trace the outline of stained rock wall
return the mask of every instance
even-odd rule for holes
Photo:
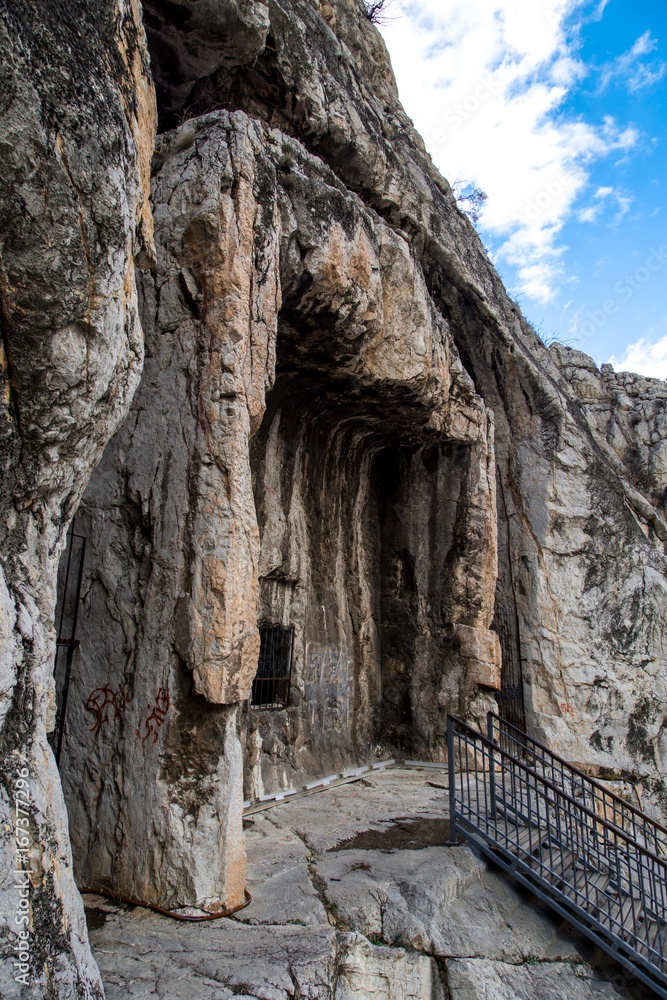
[[[142,370],[143,348],[135,288],[135,256],[144,265],[153,255],[148,189],[150,158],[156,126],[155,101],[140,13],[136,3],[118,2],[1,4],[0,169],[0,378],[2,382],[0,421],[0,735],[1,768],[0,822],[3,844],[0,883],[0,992],[5,997],[102,996],[99,976],[88,947],[83,908],[73,880],[67,820],[58,774],[45,734],[53,726],[56,574],[67,527],[92,469],[126,411]],[[15,966],[18,937],[28,902],[30,962]],[[24,813],[16,812],[18,769],[27,769],[29,801]],[[24,875],[17,877],[17,845],[26,848]]]
[[[497,679],[498,658],[492,622],[496,563],[493,444],[491,419],[460,364],[446,323],[435,312],[406,240],[366,211],[327,168],[295,141],[238,113],[215,112],[160,137],[156,153],[153,198],[158,267],[140,282],[146,349],[144,376],[127,421],[108,447],[77,514],[77,528],[89,541],[62,770],[79,879],[170,907],[187,903],[211,909],[240,902],[243,888],[242,777],[235,705],[248,698],[258,659],[257,617],[296,625],[291,706],[278,714],[244,710],[242,729],[251,795],[366,758],[379,737],[443,754],[442,706],[483,713]],[[391,692],[384,715],[382,692]]]
[[[542,344],[510,298],[401,107],[384,45],[357,0],[146,2],[144,14],[162,133],[153,162],[158,264],[140,279],[142,321],[148,346],[146,372],[129,417],[108,448],[77,517],[89,545],[63,767],[78,878],[169,905],[217,906],[239,900],[243,883],[242,756],[248,793],[257,794],[366,755],[381,743],[441,760],[447,709],[480,720],[498,682],[499,643],[490,630],[495,604],[511,606],[519,623],[528,727],[571,759],[638,786],[648,808],[665,813],[665,661],[662,636],[667,607],[661,393]],[[26,3],[0,6],[3,51],[0,288],[2,296],[2,552],[0,665],[5,835],[11,828],[11,777],[19,760],[31,769],[31,890],[39,943],[35,956],[36,996],[48,979],[61,994],[100,991],[72,881],[62,797],[45,733],[53,724],[53,622],[56,562],[88,476],[129,406],[143,362],[133,267],[154,262],[147,190],[156,117],[140,12],[130,0],[92,4]],[[258,660],[258,616],[295,625],[294,683],[288,708],[270,715],[244,708]],[[3,856],[5,887],[14,863],[13,840]],[[2,913],[18,904],[9,888]]]
[[[622,463],[619,470],[624,478],[648,499],[664,520],[666,499],[667,477],[667,387],[664,381],[640,376],[630,372],[614,372],[612,365],[602,365],[600,371],[591,357],[555,342],[550,348],[550,352],[562,374],[570,384],[596,439],[607,444]],[[650,513],[647,509],[647,519],[651,520]]]
[[[568,660],[564,665],[564,684],[579,739],[568,744],[570,756],[592,766],[593,773],[625,781],[644,806],[664,816],[667,803],[663,778],[667,762],[664,624],[665,620],[665,543],[667,539],[664,502],[666,478],[664,440],[667,398],[666,383],[625,372],[616,373],[606,364],[599,371],[592,360],[583,354],[554,343],[549,351],[569,384],[595,444],[587,450],[586,490],[579,490],[566,519],[554,524],[562,538],[568,532],[575,574],[569,571],[559,612],[567,630]],[[593,637],[585,650],[573,648],[577,633]],[[570,486],[563,484],[562,496],[572,495]],[[600,474],[606,466],[617,474]],[[537,711],[548,715],[538,703]]]
[[[447,319],[464,366],[495,418],[498,479],[499,602],[515,608],[519,622],[529,726],[557,749],[592,768],[641,781],[647,792],[646,807],[663,810],[661,773],[664,767],[659,734],[666,697],[660,633],[665,608],[663,519],[608,443],[596,437],[572,386],[506,293],[467,220],[458,212],[446,181],[439,177],[396,99],[395,87],[361,9],[355,1],[319,5],[295,1],[288,10],[270,4],[266,43],[234,67],[224,62],[203,84],[185,73],[189,97],[179,105],[179,113],[194,114],[212,105],[239,108],[299,137],[306,147],[327,162],[342,182],[410,242],[437,310]]]
[[[91,540],[75,698],[64,772],[82,878],[157,901],[211,906],[240,899],[243,864],[238,822],[242,752],[246,795],[256,796],[391,749],[443,760],[446,712],[481,719],[498,683],[499,643],[490,628],[495,606],[506,605],[518,620],[528,725],[555,748],[599,773],[645,782],[648,805],[660,809],[660,751],[650,744],[653,707],[666,701],[658,629],[665,604],[663,559],[656,508],[628,478],[628,464],[595,429],[562,364],[539,340],[505,291],[400,106],[381,41],[355,2],[314,7],[311,3],[230,5],[220,0],[215,28],[203,40],[197,5],[147,4],[146,20],[163,130],[154,159],[153,201],[158,235],[158,272],[141,283],[149,361],[131,417],[108,450],[84,502],[80,521]],[[283,712],[252,710],[247,703],[258,655],[258,619],[296,627],[291,699]],[[154,774],[149,810],[139,809],[125,787],[145,788]],[[155,839],[169,845],[164,866],[140,846]],[[102,851],[92,846],[99,826],[115,830]],[[215,716],[220,727],[212,747],[207,720]],[[172,766],[187,744],[187,767]],[[160,722],[145,738],[157,705]]]
[[[665,610],[665,521],[660,509],[660,444],[651,441],[652,460],[640,477],[626,445],[603,434],[557,356],[545,348],[507,294],[467,219],[458,211],[447,182],[438,174],[400,104],[384,47],[357,0],[231,5],[221,0],[217,7],[221,19],[241,10],[243,44],[233,51],[221,44],[214,59],[189,60],[197,29],[195,5],[184,2],[177,19],[172,8],[154,2],[147,21],[163,129],[213,108],[239,109],[297,139],[331,168],[340,183],[409,243],[436,311],[447,322],[464,367],[494,418],[497,477],[499,573],[496,599],[518,619],[528,723],[533,730],[565,754],[599,771],[641,781],[649,794],[647,805],[661,809],[662,715],[666,701],[661,633]],[[384,691],[402,687],[399,669]],[[281,753],[268,737],[262,743]],[[288,185],[290,164],[282,168]],[[630,407],[627,423],[637,420]]]
[[[641,799],[644,807],[664,816],[662,719],[667,698],[662,630],[666,602],[664,524],[661,513],[637,487],[613,446],[595,430],[595,424],[546,349],[535,343],[530,354],[517,350],[518,344],[499,352],[496,339],[481,329],[478,338],[468,340],[465,351],[479,391],[494,411],[499,489],[499,592],[516,605],[520,626],[527,722],[534,734],[569,759],[580,763],[599,776],[625,782],[625,793]]]

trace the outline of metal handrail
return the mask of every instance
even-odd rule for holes
[[[667,935],[667,861],[625,830],[604,818],[536,768],[551,768],[551,752],[494,713],[488,713],[489,734],[494,736],[493,719],[519,733],[518,746],[531,753],[526,741],[536,744],[547,755],[533,767],[511,752],[498,743],[453,716],[448,716],[448,736],[451,840],[456,840],[456,826],[477,846],[667,1000],[667,959],[664,952]],[[652,821],[638,810],[632,809],[644,825],[643,832],[650,840]],[[563,761],[566,771],[559,771],[565,785],[570,782],[572,767]],[[460,760],[460,782],[457,790],[456,759]],[[607,789],[593,784],[605,795]]]
[[[448,716],[458,725],[468,730],[475,738],[488,747],[494,754],[499,753],[553,791],[560,797],[564,799],[586,814],[598,825],[603,825],[616,836],[620,836],[625,841],[660,865],[665,869],[665,877],[667,881],[667,860],[656,855],[648,848],[636,841],[623,829],[604,819],[534,769],[525,764],[513,755],[456,717],[457,716]]]
[[[532,764],[565,788],[570,788],[574,796],[588,803],[598,816],[602,816],[629,833],[632,839],[652,849],[662,857],[667,856],[667,837],[662,826],[619,796],[591,778],[580,769],[564,760],[533,738],[523,733],[510,723],[494,714],[489,712],[487,729],[489,738],[495,740],[497,735],[499,743],[522,759],[530,759]]]
[[[607,788],[575,765],[567,761],[559,755],[508,721],[502,718],[492,711],[487,715],[498,722],[502,726],[510,727],[519,735],[521,742],[528,741],[582,779],[592,785],[602,793],[606,798],[610,798],[619,803],[623,810],[628,810],[639,817],[644,821],[648,819],[649,823],[667,835],[667,827],[648,816],[641,810],[629,803],[620,796]]]

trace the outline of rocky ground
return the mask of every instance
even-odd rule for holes
[[[93,952],[102,972],[107,1000],[227,1000],[232,997],[261,1000],[510,1000],[640,1000],[650,1000],[652,993],[576,934],[567,924],[551,917],[542,905],[465,845],[442,846],[449,838],[446,770],[394,769],[253,814],[245,820],[251,905],[231,919],[189,926],[143,909],[118,906],[101,897],[85,896]]]

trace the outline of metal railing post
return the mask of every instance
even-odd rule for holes
[[[452,718],[448,715],[447,726],[448,755],[449,790],[450,828],[450,840],[453,844],[457,844],[456,813],[455,767],[454,750],[454,723]]]
[[[497,818],[496,803],[495,760],[493,744],[494,740],[493,714],[489,712],[487,715],[487,733],[490,744],[489,751],[489,785],[491,805],[490,818],[494,820]]]
[[[74,533],[74,517],[68,534],[70,539],[69,543],[56,647],[56,658],[54,666],[54,677],[58,667],[58,654],[60,648],[67,647],[67,652],[64,676],[60,701],[57,730],[50,739],[53,749],[55,741],[54,753],[57,765],[60,766],[61,755],[64,736],[69,689],[75,648],[77,647],[76,635],[86,547],[86,538]],[[68,640],[63,638],[63,626],[68,595],[74,543],[75,538],[80,541],[79,563],[74,598],[70,636]]]

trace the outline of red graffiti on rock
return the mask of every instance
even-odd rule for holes
[[[120,719],[124,708],[133,699],[121,685],[117,691],[107,684],[92,691],[87,700],[85,709],[95,716],[95,722],[90,731],[95,735],[99,733],[102,727],[111,718],[107,709],[112,708],[114,721]]]
[[[157,692],[155,706],[148,705],[149,714],[144,722],[145,732],[142,737],[141,731],[137,730],[137,736],[144,745],[151,735],[153,744],[157,743],[159,729],[165,720],[170,706],[170,700],[169,689],[165,687],[160,687]]]

